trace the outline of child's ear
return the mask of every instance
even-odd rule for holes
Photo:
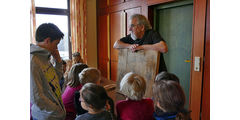
[[[110,111],[111,107],[108,101],[106,101],[105,109],[108,111]]]
[[[90,108],[93,109],[93,106],[91,105],[88,105],[86,106]]]

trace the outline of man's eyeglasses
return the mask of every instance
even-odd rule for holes
[[[139,24],[134,24],[136,25],[132,24],[128,26],[130,27],[128,28],[132,28],[138,25]]]

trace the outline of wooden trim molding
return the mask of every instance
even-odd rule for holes
[[[194,120],[199,120],[200,118],[201,100],[202,87],[203,73],[203,63],[204,51],[205,27],[206,9],[206,0],[194,0],[193,21],[193,29],[192,54],[192,61],[193,61],[196,56],[200,57],[201,62],[200,63],[200,71],[194,71],[194,63],[192,62],[191,65],[191,72],[190,91],[190,102],[189,109],[192,110],[191,114],[191,118]]]
[[[110,69],[110,49],[111,51],[110,46],[111,48],[110,43],[110,30],[111,32],[110,27],[110,17],[108,13],[107,18],[107,42],[108,50],[108,54],[106,55],[108,55],[107,59],[108,57],[107,70],[107,75],[108,75],[107,77],[110,81],[110,72],[111,74]]]
[[[204,74],[203,85],[202,96],[201,113],[201,119],[204,120],[210,120],[210,0],[207,0],[207,12],[206,25],[206,29],[205,46],[205,52],[204,69]]]
[[[144,0],[131,0],[133,1],[128,1],[118,4],[106,7],[107,8],[103,8],[99,9],[99,14],[101,15],[111,13],[120,11],[130,9],[130,8],[141,7],[145,5],[144,2],[145,4]]]
[[[148,6],[159,4],[164,3],[178,1],[176,0],[147,0],[146,2]]]

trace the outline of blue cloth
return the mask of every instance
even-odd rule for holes
[[[64,82],[64,77],[62,77],[59,82],[61,90],[62,90]]]
[[[176,118],[176,114],[172,115],[166,114],[162,114],[164,115],[158,116],[155,112],[154,114],[154,118],[157,120],[164,120],[175,119]]]

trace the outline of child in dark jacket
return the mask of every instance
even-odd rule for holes
[[[86,83],[82,88],[80,91],[80,96],[79,101],[81,101],[81,107],[89,112],[78,116],[75,120],[113,120],[115,119],[114,110],[114,105],[113,101],[107,94],[107,93],[103,87],[93,83]],[[110,112],[106,110],[108,108],[107,104],[111,105],[110,106]]]
[[[185,96],[183,91],[181,87],[177,82],[170,80],[162,80],[154,83],[153,88],[153,94],[154,98],[153,98],[155,106],[155,110],[154,117],[156,120],[189,120],[190,118],[187,110],[184,109],[185,101]]]

